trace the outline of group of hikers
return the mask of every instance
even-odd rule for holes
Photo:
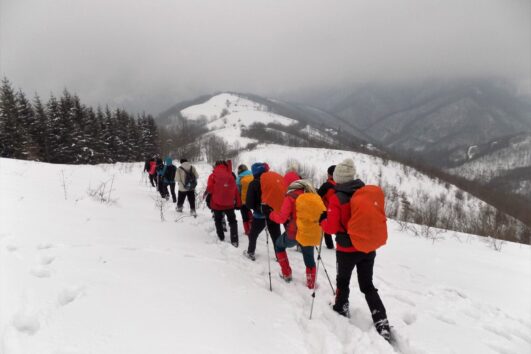
[[[172,201],[176,204],[176,212],[183,212],[183,204],[187,198],[190,206],[190,214],[196,218],[197,214],[195,204],[195,189],[197,185],[198,173],[194,166],[190,164],[187,159],[181,159],[179,169],[174,165],[172,160],[169,156],[163,161],[159,156],[154,156],[145,162],[144,171],[148,174],[151,185],[156,188],[162,198],[168,200],[171,192]],[[178,194],[175,193],[176,184],[178,184]],[[169,187],[170,192],[167,191]]]
[[[327,248],[336,250],[337,270],[334,312],[349,318],[349,303],[350,281],[352,273],[356,267],[360,292],[364,294],[377,332],[389,341],[391,336],[385,308],[372,281],[376,250],[387,241],[387,233],[383,192],[379,187],[364,184],[361,180],[355,178],[356,172],[353,160],[347,159],[329,167],[326,182],[316,189],[311,182],[300,175],[298,163],[292,163],[284,175],[272,171],[267,163],[257,162],[249,167],[241,163],[237,168],[237,174],[233,173],[232,161],[216,161],[212,172],[208,177],[206,189],[203,196],[213,215],[217,237],[223,242],[226,233],[225,216],[228,222],[230,241],[234,247],[239,247],[239,241],[236,209],[241,213],[244,233],[248,236],[248,247],[243,253],[249,260],[256,261],[256,243],[261,232],[265,230],[267,239],[271,239],[280,271],[280,277],[287,282],[292,281],[292,272],[286,248],[296,247],[301,252],[306,269],[306,284],[309,289],[316,289],[316,270],[315,249],[319,251],[319,261],[323,239]],[[157,187],[162,197],[169,199],[168,186],[178,212],[182,212],[185,198],[189,199],[191,215],[196,216],[195,205],[195,191],[198,177],[197,170],[185,158],[178,169],[168,157],[163,164],[161,159],[155,158],[146,162],[145,171],[149,173],[152,185]],[[176,203],[175,190],[176,179],[179,186],[179,195]],[[331,235],[335,235],[335,246]]]

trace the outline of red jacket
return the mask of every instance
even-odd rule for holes
[[[269,216],[269,219],[278,224],[283,224],[288,221],[289,223],[286,227],[286,232],[289,239],[295,240],[297,232],[296,217],[296,208],[295,206],[296,198],[304,192],[303,190],[296,190],[287,194],[283,201],[280,211],[272,211]]]
[[[329,199],[328,203],[327,214],[327,219],[323,220],[321,226],[324,232],[328,234],[347,233],[346,227],[351,216],[351,210],[349,202],[341,204],[336,194],[333,194]],[[338,244],[336,244],[336,250],[342,252],[356,252],[355,247],[342,247]]]
[[[209,176],[207,184],[207,191],[211,196],[210,208],[214,210],[224,210],[233,209],[236,207],[241,207],[241,201],[240,194],[238,191],[235,180],[230,169],[225,165],[217,165]],[[220,186],[220,182],[224,184]]]
[[[154,161],[150,161],[149,166],[149,171],[148,171],[150,175],[154,175],[156,172],[156,162]]]

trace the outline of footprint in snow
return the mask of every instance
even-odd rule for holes
[[[45,255],[40,258],[40,264],[43,265],[48,265],[52,263],[55,259],[55,257],[50,255]]]
[[[47,268],[43,266],[35,266],[31,268],[30,273],[34,276],[40,278],[47,278],[51,276],[51,271]]]
[[[63,289],[59,294],[58,297],[58,302],[60,306],[64,306],[72,302],[82,295],[84,291],[83,287],[71,287]]]
[[[408,325],[412,325],[417,320],[417,316],[414,312],[408,311],[403,314],[402,317],[403,322]]]
[[[31,335],[35,334],[40,328],[40,324],[38,319],[36,315],[20,312],[14,315],[12,320],[12,324],[17,331]]]
[[[17,251],[18,249],[18,247],[17,246],[12,244],[10,244],[6,245],[6,247],[7,251],[12,252]]]
[[[36,247],[38,250],[42,250],[49,249],[53,247],[53,244],[49,243],[41,243],[36,246]]]

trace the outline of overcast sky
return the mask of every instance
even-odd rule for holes
[[[365,0],[229,0],[0,0],[0,73],[28,94],[35,92],[47,98],[50,92],[60,93],[65,87],[81,96],[84,103],[127,107],[135,111],[143,110],[156,114],[183,99],[192,98],[199,94],[223,90],[242,91],[276,96],[300,89],[363,82],[407,81],[436,77],[498,76],[520,81],[529,80],[531,61],[531,0]]]

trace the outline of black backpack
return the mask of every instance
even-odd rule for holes
[[[193,167],[190,168],[190,171],[188,171],[181,166],[180,169],[182,169],[185,173],[185,175],[184,188],[188,190],[194,190],[197,185],[197,180],[192,170]]]

